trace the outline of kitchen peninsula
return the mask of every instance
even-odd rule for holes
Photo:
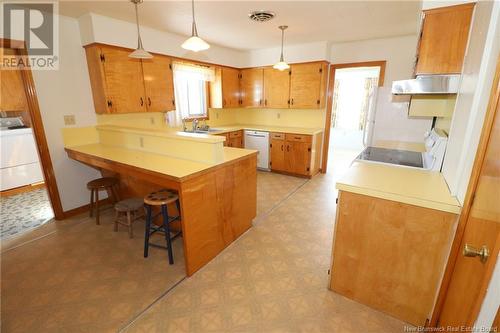
[[[104,176],[113,176],[119,179],[119,189],[120,199],[132,197],[142,197],[151,192],[163,188],[176,190],[179,194],[181,207],[181,223],[186,272],[189,277],[206,264],[231,243],[251,227],[253,219],[256,215],[256,162],[257,152],[252,150],[223,147],[224,138],[210,135],[169,132],[112,126],[96,126],[98,127],[66,129],[64,133],[67,154],[71,158],[101,171]]]

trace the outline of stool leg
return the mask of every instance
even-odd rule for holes
[[[115,211],[115,216],[114,227],[114,231],[117,232],[118,230],[118,221],[120,213],[119,211]]]
[[[171,265],[174,263],[172,246],[171,245],[171,238],[168,217],[167,205],[161,205],[161,210],[163,218],[163,227],[165,232],[165,236],[167,244],[168,255],[169,259],[169,264]]]
[[[175,203],[178,211],[179,221],[181,217],[181,210],[180,203],[180,199],[177,199]]]
[[[100,225],[99,216],[99,191],[97,188],[95,191],[95,211],[96,209],[95,215],[96,221],[96,225]]]
[[[93,217],[94,203],[94,189],[91,189],[90,192],[90,208],[89,217]]]
[[[132,222],[131,213],[129,210],[127,213],[127,220],[128,226],[129,238],[133,238]]]
[[[148,257],[149,242],[150,230],[151,223],[152,217],[151,206],[149,205],[145,205],[146,211],[145,233],[144,252],[144,256],[145,258]]]

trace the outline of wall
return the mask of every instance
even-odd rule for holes
[[[248,56],[246,52],[236,50],[211,44],[211,48],[203,52],[192,52],[181,48],[181,45],[187,37],[146,27],[141,27],[141,35],[144,47],[148,51],[200,61],[237,67],[242,67],[248,63]],[[79,18],[81,33],[81,44],[85,45],[96,42],[131,48],[137,48],[137,33],[135,24],[91,13]]]
[[[87,126],[96,124],[96,117],[92,100],[89,78],[86,66],[85,54],[79,39],[80,32],[78,23],[76,19],[60,16],[59,21],[59,55],[60,61],[59,70],[53,71],[33,71],[33,75],[45,131],[58,186],[62,204],[64,210],[68,210],[88,203],[89,193],[85,185],[87,181],[100,176],[97,171],[68,158],[64,150],[61,128],[65,127],[63,119],[64,114],[74,114],[76,121],[76,126]]]
[[[482,1],[477,3],[474,15],[468,49],[464,62],[463,73],[450,130],[448,145],[443,167],[443,174],[453,195],[457,196],[458,200],[463,203],[468,184],[489,98],[497,60],[500,48],[500,29],[499,25],[500,15],[500,3]]]
[[[284,49],[284,59],[289,63],[303,62],[323,60],[328,60],[328,56],[329,52],[328,47],[328,42],[316,42],[312,43],[308,43],[296,45],[286,45]],[[281,48],[276,46],[276,48],[272,48],[256,50],[252,50],[248,52],[248,56],[244,67],[254,67],[271,65],[279,61]]]

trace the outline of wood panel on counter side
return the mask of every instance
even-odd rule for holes
[[[456,214],[420,207],[339,190],[339,198],[337,210],[337,219],[334,234],[333,254],[330,287],[334,291],[347,297],[391,315],[414,325],[423,326],[430,317],[438,290],[451,244],[457,220]]]
[[[257,175],[256,166],[257,157],[256,153],[212,167],[192,175],[180,179],[163,174],[85,154],[66,148],[69,157],[99,170],[105,175],[116,175],[120,181],[118,188],[121,199],[136,196],[140,197],[159,188],[165,188],[177,190],[179,194],[181,206],[181,223],[186,272],[189,277],[206,264],[231,243],[252,226],[252,221],[256,215],[256,179]]]

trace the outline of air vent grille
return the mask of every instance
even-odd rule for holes
[[[251,20],[258,22],[265,22],[270,20],[274,18],[275,17],[275,13],[270,11],[254,11],[248,14],[248,15]]]

